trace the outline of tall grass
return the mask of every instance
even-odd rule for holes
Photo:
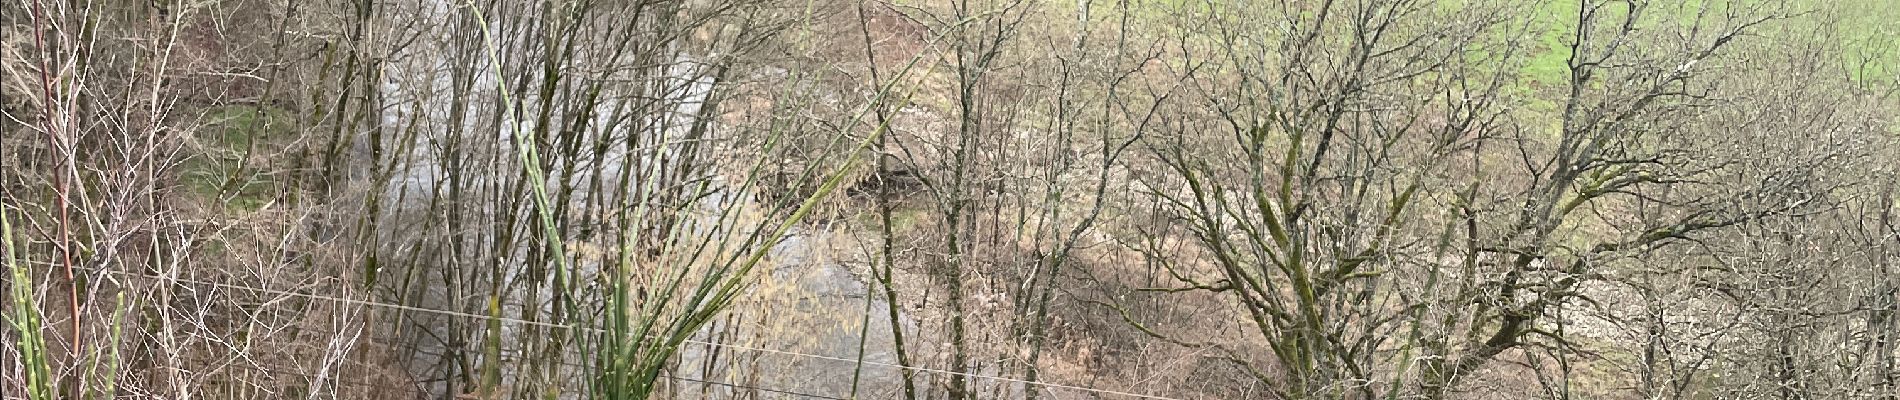
[[[675,268],[660,286],[662,293],[635,305],[636,288],[629,273],[637,268],[624,257],[615,281],[610,290],[610,299],[598,342],[600,358],[595,365],[595,397],[606,399],[646,399],[653,395],[662,374],[684,344],[728,308],[751,284],[754,271],[778,242],[809,216],[863,164],[863,157],[890,129],[888,122],[881,122],[845,152],[826,154],[816,165],[835,165],[811,193],[798,201],[798,207],[781,221],[760,221],[747,229],[739,248],[748,250],[719,258],[694,281],[687,281],[689,268]],[[914,81],[905,80],[926,54],[918,53],[842,126],[858,127],[870,112],[889,103],[900,83],[913,82],[903,86],[904,92],[895,102],[898,109],[908,106],[915,92]],[[759,184],[758,179],[766,161],[761,160],[750,167],[739,192],[750,193]],[[785,131],[775,131],[767,141],[766,153],[782,139]],[[682,305],[672,302],[680,288],[690,288],[691,292]],[[851,132],[840,130],[832,133],[832,141],[849,137]],[[628,254],[633,240],[623,241],[621,254]],[[829,162],[841,154],[844,160],[836,163]],[[671,233],[677,239],[680,229]],[[666,310],[671,305],[678,309]]]
[[[20,265],[10,217],[11,211],[0,207],[0,248],[5,250],[0,259],[8,269],[11,285],[9,289],[12,313],[7,316],[23,368],[23,387],[18,389],[24,398],[32,400],[54,399],[55,384],[49,367],[47,349],[38,309],[34,297],[36,291],[28,268]],[[9,393],[12,389],[0,392]]]
[[[759,115],[770,121],[756,137],[728,126],[712,136],[722,114],[717,105],[735,85],[721,79],[748,50],[781,27],[756,14],[766,3],[731,1],[709,6],[671,2],[651,7],[597,3],[507,2],[459,5],[451,31],[480,40],[444,41],[453,90],[406,101],[443,104],[451,120],[422,113],[378,126],[376,100],[361,102],[341,124],[371,126],[365,137],[338,136],[330,149],[348,149],[350,140],[366,140],[373,160],[369,196],[356,206],[369,211],[356,225],[354,249],[369,276],[395,277],[365,282],[396,302],[428,308],[461,309],[490,316],[485,320],[429,324],[427,315],[399,316],[395,329],[445,337],[442,362],[453,365],[444,380],[468,382],[469,391],[450,383],[448,391],[487,397],[538,397],[585,387],[591,397],[621,399],[655,397],[688,340],[700,334],[751,288],[774,248],[861,168],[864,154],[888,127],[879,125],[862,135],[863,109],[838,126],[801,131],[810,122]],[[445,179],[419,201],[378,198],[392,184],[393,171],[442,167]],[[786,116],[808,112],[813,104],[777,101],[809,95],[788,82],[770,111]],[[772,174],[789,156],[811,157],[801,172],[788,181]],[[366,45],[367,53],[336,57],[342,76],[357,68],[346,60],[385,58]],[[881,85],[871,104],[889,106],[902,76]],[[350,156],[327,156],[326,170],[351,171]],[[413,26],[386,36],[440,34],[435,26]],[[737,38],[719,37],[720,26],[708,20],[741,24]],[[552,321],[566,328],[511,324],[513,320]],[[435,123],[448,131],[415,133],[415,127]],[[435,158],[434,164],[405,161],[417,153]],[[812,140],[828,143],[814,150],[791,144]],[[711,38],[688,39],[690,32],[712,31]],[[652,100],[615,103],[620,95]],[[345,188],[356,183],[341,181],[322,185]],[[800,193],[794,197],[775,197],[767,192]],[[379,226],[404,223],[405,230]],[[343,77],[339,86],[359,84]],[[711,49],[689,58],[692,49]]]

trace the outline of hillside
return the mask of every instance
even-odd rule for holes
[[[15,1],[0,3],[0,290],[0,397],[28,399],[153,398],[272,399],[1893,399],[1900,390],[1900,96],[1900,6],[1869,0],[840,1],[720,0]]]

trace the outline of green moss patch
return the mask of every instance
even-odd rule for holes
[[[258,173],[267,169],[259,168],[254,156],[267,150],[274,139],[292,136],[295,116],[287,110],[249,105],[212,107],[203,111],[195,137],[199,144],[197,153],[188,157],[181,166],[180,182],[190,195],[242,211],[253,211],[268,203],[279,192],[279,185],[270,176]]]

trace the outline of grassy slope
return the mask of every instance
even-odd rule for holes
[[[204,110],[197,138],[200,142],[199,153],[187,159],[182,166],[181,182],[191,194],[231,207],[235,211],[252,211],[267,203],[278,191],[277,185],[268,175],[262,174],[253,159],[255,155],[270,152],[267,142],[272,139],[291,135],[295,116],[282,109],[249,105],[216,106]]]

